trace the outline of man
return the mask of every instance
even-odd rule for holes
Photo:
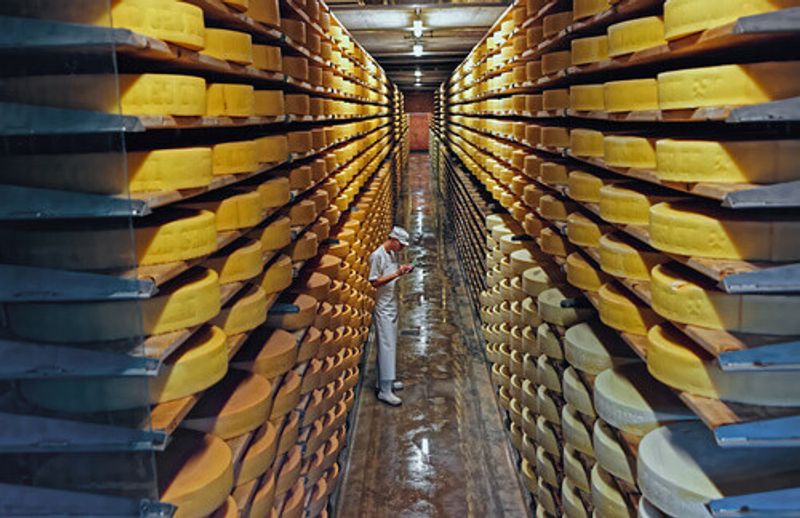
[[[378,400],[392,406],[402,405],[402,400],[394,394],[394,390],[401,390],[403,386],[402,382],[396,380],[396,358],[398,307],[395,295],[395,280],[413,270],[413,264],[399,264],[397,254],[409,244],[409,233],[402,228],[395,226],[390,233],[387,240],[371,254],[369,281],[377,290],[373,320],[377,333],[378,355]]]

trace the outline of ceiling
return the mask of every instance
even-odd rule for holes
[[[352,35],[383,67],[392,81],[404,90],[427,90],[436,88],[466,56],[507,7],[508,3],[440,3],[436,4],[351,5],[330,4],[336,16]],[[413,57],[412,49],[415,39],[411,29],[413,22],[418,15],[423,23],[422,43],[424,51],[421,57]],[[418,68],[423,74],[419,81],[414,74]]]

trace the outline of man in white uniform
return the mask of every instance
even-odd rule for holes
[[[394,227],[390,233],[388,239],[370,255],[370,268],[369,281],[377,289],[373,320],[377,334],[378,354],[378,399],[383,402],[392,406],[399,406],[403,401],[394,394],[394,390],[399,390],[403,388],[402,382],[396,380],[396,356],[398,312],[398,305],[395,296],[395,283],[398,278],[413,270],[413,265],[407,264],[400,265],[396,254],[409,244],[409,233],[400,227]]]

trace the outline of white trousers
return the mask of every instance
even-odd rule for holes
[[[377,347],[378,374],[377,379],[381,381],[394,381],[396,378],[396,354],[398,330],[398,311],[396,306],[392,307],[376,308],[374,314],[374,323],[377,334]]]

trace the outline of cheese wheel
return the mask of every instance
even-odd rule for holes
[[[539,315],[545,321],[556,325],[565,326],[570,326],[585,320],[592,315],[593,310],[579,305],[576,306],[570,303],[576,301],[583,296],[578,290],[570,287],[554,287],[546,290],[539,294],[537,301]]]
[[[542,354],[537,360],[537,382],[540,383],[540,390],[546,389],[555,393],[561,394],[562,390],[560,374],[556,370],[551,362],[545,354]],[[540,408],[540,413],[545,414],[541,409],[542,402],[540,398],[539,402]],[[553,418],[548,418],[552,422],[557,422],[558,417]]]
[[[541,476],[538,480],[536,488],[535,497],[537,504],[537,514],[539,509],[542,509],[542,515],[545,516],[549,515],[552,516],[556,515],[558,511],[558,507],[553,493],[553,489],[546,485]]]
[[[664,22],[661,16],[647,16],[617,23],[609,26],[607,31],[608,41],[608,53],[610,57],[616,57],[667,44],[664,35]]]
[[[544,75],[548,75],[556,73],[569,67],[571,63],[571,52],[567,50],[563,51],[551,52],[542,55],[541,64],[541,70]]]
[[[208,201],[191,201],[184,204],[185,207],[213,212],[216,217],[216,227],[218,231],[235,230],[255,226],[264,219],[264,208],[260,194],[256,191],[251,191],[234,194],[223,191],[219,191],[204,197]]]
[[[563,89],[545,90],[542,95],[542,105],[544,110],[560,110],[569,108],[570,102],[569,90],[565,88]]]
[[[543,19],[543,36],[546,38],[552,37],[562,30],[569,26],[573,22],[572,11],[565,11],[546,16]]]
[[[268,251],[276,251],[282,249],[291,243],[291,223],[289,217],[280,217],[268,225],[261,234],[260,240],[264,249]]]
[[[570,152],[574,155],[580,157],[604,157],[604,136],[602,132],[594,130],[582,129],[574,129],[570,131]]]
[[[621,331],[637,335],[646,335],[650,328],[663,320],[652,310],[633,296],[621,290],[617,285],[612,283],[603,285],[598,291],[599,299],[599,317],[608,326]]]
[[[591,418],[596,417],[592,400],[592,390],[588,389],[574,369],[570,366],[565,369],[562,378],[562,389],[565,402],[570,404],[580,413]]]
[[[650,431],[662,425],[678,421],[697,420],[696,416],[684,405],[672,390],[654,380],[643,363],[634,363],[602,371],[594,381],[594,396],[595,410],[601,419],[618,430],[638,436],[643,436]]]
[[[581,65],[595,63],[608,59],[609,55],[609,47],[607,35],[601,35],[590,37],[580,38],[572,40],[571,45],[571,65]]]
[[[246,65],[253,63],[253,57],[252,38],[250,34],[242,32],[224,29],[210,28],[205,29],[205,46],[201,52],[203,54],[227,61],[239,64]]]
[[[251,279],[258,275],[263,267],[263,248],[259,241],[239,241],[215,254],[205,261],[204,265],[218,273],[220,285]]]
[[[678,390],[701,396],[746,404],[780,406],[792,406],[797,404],[798,392],[790,372],[724,372],[718,366],[716,359],[684,335],[673,328],[662,325],[653,327],[648,334],[648,369],[655,378]]]
[[[665,34],[667,39],[672,40],[694,33],[721,26],[735,21],[741,17],[764,13],[786,8],[800,6],[800,2],[796,0],[748,0],[724,6],[714,3],[697,2],[696,0],[669,0],[664,7]]]
[[[277,0],[249,0],[249,5],[247,11],[247,15],[257,21],[272,27],[280,27],[280,12]]]
[[[643,79],[632,79],[606,82],[603,86],[604,92],[604,100],[605,110],[610,113],[657,110],[659,109],[658,92],[658,84],[656,79],[648,78]]]
[[[639,362],[638,358],[628,346],[620,338],[618,334],[596,321],[588,321],[569,327],[566,331],[564,337],[564,352],[566,360],[576,369],[593,376],[607,369],[633,362]]]
[[[583,504],[577,489],[579,489],[588,495],[591,491],[590,480],[590,471],[591,465],[585,468],[582,458],[582,454],[570,446],[565,445],[563,465],[565,478],[564,482],[570,486],[572,486],[570,490],[570,498],[574,498],[578,502],[572,502],[582,508]]]
[[[292,411],[299,401],[302,382],[302,378],[291,370],[284,378],[281,386],[275,396],[270,417],[273,420]],[[286,432],[281,433],[283,442]],[[295,443],[297,431],[293,430],[295,437]]]
[[[292,131],[287,134],[288,149],[290,153],[304,154],[310,152],[312,149],[312,136],[310,131]]]
[[[592,443],[591,424],[587,426],[574,407],[569,404],[565,404],[562,410],[561,420],[562,424],[562,430],[565,443],[580,452],[588,456],[593,459],[595,455]]]
[[[312,258],[317,255],[318,249],[318,238],[313,232],[307,231],[292,243],[287,251],[287,254],[291,254],[292,262],[304,261]]]
[[[604,139],[604,159],[606,163],[611,166],[622,167],[631,167],[645,169],[655,169],[656,165],[655,150],[654,142],[649,139],[641,137],[621,136],[606,136]]]
[[[795,261],[800,259],[800,243],[794,238],[800,231],[800,220],[788,217],[770,217],[733,213],[690,202],[677,202],[655,204],[650,210],[650,242],[653,247],[668,252],[685,255],[726,259],[781,261]]]
[[[661,180],[685,182],[754,183],[769,183],[797,180],[797,169],[796,158],[800,152],[800,140],[732,141],[684,140],[662,139],[656,142],[657,175]]]
[[[538,447],[536,453],[536,471],[539,476],[544,482],[553,487],[558,487],[559,482],[560,468],[558,471],[552,459],[543,448]]]
[[[672,516],[700,517],[709,515],[707,506],[710,501],[741,495],[775,491],[796,485],[798,478],[796,450],[788,448],[723,448],[717,445],[703,424],[683,423],[661,428],[647,435],[640,444],[638,467],[640,484],[644,495],[657,507]],[[745,479],[735,473],[747,473]]]
[[[211,148],[206,147],[162,149],[127,153],[127,160],[121,160],[117,153],[100,153],[23,155],[0,157],[0,180],[9,184],[103,194],[116,194],[185,189],[208,186],[212,178]],[[127,164],[127,175],[122,169]]]
[[[578,20],[590,17],[594,15],[602,12],[610,8],[611,4],[610,0],[573,0],[572,14],[574,20]]]
[[[318,306],[317,299],[303,294],[299,294],[295,296],[287,296],[282,298],[279,305],[271,307],[268,317],[267,324],[272,327],[290,330],[298,330],[310,326],[314,320]]]
[[[290,183],[288,178],[284,177],[276,177],[260,184],[257,189],[260,196],[262,205],[267,208],[277,208],[288,204],[291,199]]]
[[[285,102],[283,90],[254,90],[254,115],[264,117],[279,116],[292,112],[287,111],[287,106]]]
[[[251,173],[257,171],[259,162],[258,158],[258,148],[255,141],[235,141],[233,142],[226,142],[217,144],[212,147],[213,159],[213,175],[221,175]]]
[[[564,479],[561,486],[561,493],[562,505],[564,509],[564,516],[568,518],[588,518],[590,515],[580,496],[578,490],[570,479]]]
[[[302,116],[310,114],[310,97],[305,94],[285,94],[285,105],[287,114],[298,115]]]
[[[613,227],[595,221],[579,212],[572,212],[567,219],[567,235],[570,242],[580,246],[594,248],[598,247],[600,238],[611,231]]]
[[[267,379],[273,379],[287,372],[294,366],[297,356],[297,341],[294,335],[281,329],[269,330],[261,328],[249,336],[239,352],[230,363],[232,367],[253,372]]]
[[[267,295],[263,289],[257,286],[251,286],[250,288],[239,294],[235,300],[224,307],[220,313],[210,322],[222,328],[227,335],[234,335],[248,331],[262,324],[266,319],[266,313],[268,308]]]
[[[581,254],[576,252],[567,256],[566,268],[567,280],[572,286],[585,291],[598,291],[602,285],[609,280],[608,277],[583,258]]]
[[[650,208],[665,200],[675,199],[675,197],[662,195],[658,189],[648,185],[634,182],[621,182],[603,186],[600,190],[600,214],[603,219],[612,223],[638,225],[648,225],[650,221]]]
[[[284,255],[280,255],[267,267],[259,282],[260,287],[268,294],[272,294],[280,292],[287,288],[291,285],[293,278],[293,265],[290,257]]]
[[[113,27],[126,29],[180,46],[195,50],[202,49],[206,43],[206,30],[204,25],[203,12],[201,8],[184,2],[161,2],[150,0],[126,0],[113,3],[111,10],[110,20]],[[103,10],[104,19],[99,21],[100,25],[108,25],[108,12]]]
[[[569,87],[569,108],[576,111],[601,111],[605,109],[604,85],[599,84],[594,85],[578,85]]]
[[[275,459],[277,450],[277,429],[274,424],[268,421],[257,430],[234,474],[234,485],[239,486],[256,479],[266,472],[273,463]]]
[[[528,82],[534,82],[543,76],[542,67],[541,61],[530,61],[525,64],[526,70],[526,78]],[[527,100],[534,96],[530,95],[526,95],[526,103],[527,105]],[[529,47],[534,46],[537,44],[532,45],[528,44]],[[528,111],[532,111],[529,108]]]
[[[217,509],[211,516],[211,518],[239,518],[240,514],[236,502],[232,496],[228,496],[224,504]]]
[[[215,83],[208,86],[206,115],[213,116],[248,117],[255,115],[255,100],[254,87],[249,85]]]
[[[568,178],[568,193],[569,197],[578,201],[597,203],[600,201],[600,189],[606,184],[610,182],[606,179],[584,171],[578,170],[569,171]]]
[[[231,370],[226,378],[206,392],[181,423],[181,427],[213,434],[224,439],[235,437],[256,429],[265,423],[269,414],[272,400],[272,385],[267,379],[259,375],[243,371]]]
[[[288,159],[289,153],[288,141],[286,135],[272,135],[255,139],[256,151],[256,157],[259,163],[279,163],[284,162]]]
[[[576,210],[577,210],[577,205],[573,202],[565,200],[559,199],[554,196],[548,194],[542,196],[539,201],[539,212],[541,216],[549,220],[563,221],[567,219],[568,214]]]
[[[658,77],[658,89],[659,105],[662,110],[687,109],[733,105],[746,105],[762,103],[793,97],[800,96],[800,86],[793,80],[800,72],[800,62],[796,61],[758,63],[739,65],[726,65],[679,70],[660,73]]]
[[[562,236],[549,228],[542,228],[539,234],[540,240],[540,246],[542,251],[547,254],[563,257],[574,251],[574,247]]]
[[[264,71],[277,72],[282,72],[283,68],[281,50],[279,46],[257,45],[253,45],[253,66]]]
[[[282,56],[283,73],[295,79],[302,81],[308,81],[309,69],[308,60],[304,57]]]
[[[596,455],[598,465],[613,476],[635,487],[636,485],[636,459],[630,457],[623,448],[616,436],[617,432],[601,420],[595,422],[593,433],[593,445]]]
[[[549,126],[541,128],[541,144],[546,147],[560,148],[561,147],[569,147],[569,130],[564,127]]]
[[[539,415],[536,422],[536,443],[556,458],[560,460],[562,453],[562,446],[554,430],[553,425],[546,420],[543,416]]]
[[[220,291],[217,273],[212,270],[197,268],[162,287],[158,294],[146,300],[127,300],[8,304],[6,308],[8,326],[14,334],[31,339],[63,343],[107,341],[146,335],[157,335],[202,324],[215,316],[220,310]]]
[[[615,276],[629,279],[649,281],[651,268],[668,260],[663,254],[647,248],[622,234],[617,233],[603,235],[599,241],[599,259],[601,268],[607,273]]]
[[[167,357],[156,378],[146,379],[135,377],[113,378],[108,377],[26,380],[20,382],[20,389],[28,400],[44,408],[65,412],[94,412],[123,410],[175,400],[200,392],[223,378],[228,368],[226,336],[218,327],[204,327],[195,333],[176,351]]]
[[[0,82],[0,93],[5,100],[70,109],[97,111],[127,115],[201,116],[206,114],[206,83],[203,78],[185,75],[147,73],[143,74],[77,74],[68,76],[44,75],[5,79]],[[51,88],[56,83],[59,88]]]
[[[602,516],[606,516],[612,518],[634,518],[636,515],[636,510],[629,507],[624,496],[611,475],[598,465],[596,465],[592,468],[591,477],[591,487],[592,501],[597,513]]]

